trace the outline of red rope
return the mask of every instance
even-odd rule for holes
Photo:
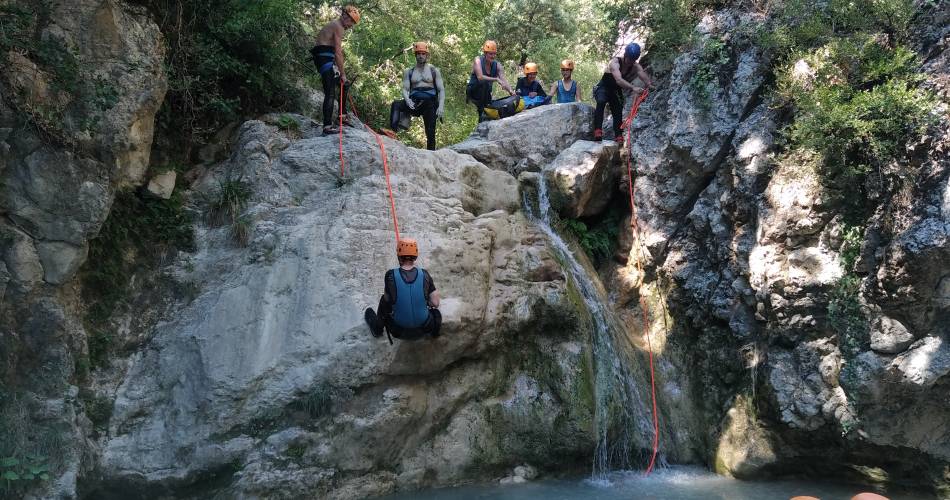
[[[343,83],[342,78],[339,83],[340,85],[339,114],[340,121],[339,128],[339,144],[340,166],[340,173],[341,177],[345,177],[344,170],[343,141],[343,103]]]
[[[380,150],[389,197],[395,234],[397,243],[400,239],[400,235],[393,192],[390,179],[390,174],[387,157],[384,144],[380,135],[373,129],[360,119],[351,95],[347,95],[351,110],[358,120],[360,120],[364,127],[373,134]],[[342,132],[342,124],[341,129]]]
[[[635,263],[638,271],[640,283],[642,286],[644,273],[640,255],[643,250],[638,224],[638,217],[634,194],[634,181],[632,163],[632,131],[630,127],[638,111],[640,104],[647,98],[648,92],[646,88],[635,101],[628,116],[623,122],[622,127],[627,133],[627,146],[631,148],[627,156],[628,181],[631,210],[631,228],[633,233],[636,249],[634,253]],[[642,312],[643,329],[646,336],[651,380],[651,391],[654,434],[651,459],[645,473],[648,476],[654,468],[658,453],[659,431],[655,378],[654,359],[649,324],[649,309],[641,293],[639,297],[639,302]]]

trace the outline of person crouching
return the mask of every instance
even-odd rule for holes
[[[403,340],[416,340],[426,336],[439,337],[442,319],[439,309],[440,298],[430,274],[424,269],[415,267],[415,262],[418,257],[418,246],[416,240],[403,237],[397,244],[397,255],[400,266],[387,271],[384,278],[384,293],[380,299],[376,313],[372,308],[367,308],[364,313],[364,318],[374,337],[380,337],[385,327],[391,344],[393,337]]]

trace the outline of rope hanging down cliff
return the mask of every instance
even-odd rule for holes
[[[396,241],[400,241],[399,227],[393,192],[390,179],[390,173],[388,165],[388,161],[384,145],[380,135],[372,128],[365,124],[360,118],[353,100],[352,95],[347,95],[350,107],[357,120],[359,120],[367,130],[373,134],[379,147],[388,191]],[[344,176],[343,171],[342,128],[342,113],[341,116],[340,141],[341,176]],[[342,109],[342,91],[341,94],[341,105],[340,109]]]
[[[626,157],[631,213],[631,228],[634,241],[634,259],[639,278],[638,287],[643,284],[644,275],[641,255],[644,250],[639,232],[637,210],[634,193],[634,182],[632,160],[632,134],[631,125],[637,114],[640,104],[647,98],[648,92],[646,88],[637,98],[633,104],[630,112],[622,124],[621,128],[626,131],[627,137],[625,143],[629,149]],[[654,437],[652,445],[652,455],[645,474],[649,475],[654,468],[658,454],[659,430],[655,381],[654,359],[650,331],[649,308],[641,294],[639,294],[639,304],[642,312],[643,330],[647,340],[647,349],[649,356],[649,362],[651,381],[651,390]]]

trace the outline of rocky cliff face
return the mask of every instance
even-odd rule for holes
[[[702,104],[686,83],[700,61],[701,49],[679,56],[670,75],[644,105],[634,126],[633,160],[637,167],[638,220],[648,252],[631,249],[629,263],[603,271],[621,312],[633,321],[641,312],[633,299],[642,294],[666,305],[671,323],[657,326],[668,332],[661,350],[665,365],[667,407],[677,430],[666,437],[675,456],[690,450],[721,472],[741,477],[796,471],[847,476],[947,486],[950,353],[947,322],[948,230],[946,203],[950,174],[945,151],[948,131],[946,119],[913,148],[911,169],[920,180],[887,200],[867,222],[854,268],[846,268],[843,219],[816,175],[802,164],[777,156],[776,138],[781,119],[763,98],[765,60],[755,45],[742,38],[743,26],[763,20],[725,12],[705,17],[696,34],[728,41],[729,63],[721,68],[721,86]],[[850,299],[870,327],[867,338],[857,337],[834,325],[828,312],[843,277],[852,272],[861,283]],[[946,96],[946,29],[925,49],[930,86]],[[636,288],[637,281],[636,257],[646,262],[646,285]],[[697,409],[691,419],[676,416],[687,404]],[[681,399],[679,388],[690,394],[688,403]]]
[[[674,463],[702,463],[739,478],[798,472],[947,488],[950,475],[950,337],[950,170],[946,121],[930,131],[908,156],[918,177],[869,218],[853,268],[845,267],[846,229],[818,178],[778,153],[777,137],[786,117],[777,115],[767,95],[769,60],[747,35],[764,18],[727,11],[706,16],[695,31],[700,44],[680,57],[640,110],[630,150],[587,141],[592,111],[586,104],[549,106],[480,126],[468,141],[433,153],[384,139],[401,233],[420,240],[422,259],[443,296],[444,336],[391,345],[368,334],[360,313],[378,302],[384,271],[393,266],[394,233],[379,147],[371,134],[347,128],[344,139],[345,175],[341,175],[336,137],[321,137],[309,118],[268,116],[246,122],[234,133],[228,159],[210,168],[188,191],[189,207],[198,217],[195,250],[168,256],[158,271],[163,287],[134,286],[133,309],[110,318],[120,334],[111,364],[79,378],[76,364],[89,350],[76,272],[109,212],[116,189],[144,182],[155,112],[163,96],[161,35],[144,14],[116,1],[53,3],[54,15],[36,18],[39,36],[71,48],[108,92],[106,111],[57,86],[57,75],[19,50],[7,53],[0,110],[0,253],[0,353],[6,368],[0,410],[13,446],[53,456],[54,479],[31,490],[36,497],[129,498],[133,497],[352,498],[499,477],[526,461],[546,473],[588,471],[598,440],[598,367],[590,314],[568,268],[523,208],[544,178],[560,216],[596,222],[627,199],[626,159],[634,164],[639,246],[623,220],[616,262],[601,262],[595,280],[625,329],[628,348],[655,352],[663,458]],[[852,298],[870,327],[866,338],[854,338],[834,326],[827,312],[843,275],[855,275],[860,285]],[[933,91],[947,98],[946,16],[937,11],[927,23],[937,27],[919,46]],[[719,66],[718,84],[699,94],[688,83],[703,61],[703,41],[724,40],[728,63]],[[228,188],[247,194],[233,214],[219,202]],[[644,448],[653,436],[645,424],[633,441]],[[543,136],[521,141],[520,133],[529,123]],[[95,131],[84,117],[100,115]]]
[[[2,455],[7,456],[42,455],[54,471],[46,487],[46,496],[74,496],[77,478],[85,471],[86,427],[76,385],[76,363],[86,348],[86,336],[78,315],[81,310],[74,275],[86,259],[89,240],[95,236],[109,213],[116,187],[141,183],[147,166],[155,114],[164,97],[166,85],[162,70],[164,43],[156,26],[143,13],[123,3],[110,0],[56,2],[5,2],[2,76],[0,80],[0,358],[4,367],[0,406],[3,422]]]

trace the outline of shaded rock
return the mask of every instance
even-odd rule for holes
[[[619,148],[612,142],[577,141],[558,155],[544,171],[554,206],[563,216],[574,218],[597,215],[606,208],[611,199],[619,174]]]
[[[59,285],[64,284],[72,278],[86,259],[88,246],[77,246],[67,243],[55,242],[40,242],[37,246],[37,251],[44,270],[44,280],[50,284]]]
[[[169,199],[171,196],[174,190],[177,177],[177,173],[173,170],[168,170],[152,177],[147,186],[147,190],[153,195],[162,199]]]
[[[872,326],[870,335],[871,339],[871,348],[877,352],[887,354],[895,354],[904,351],[915,339],[914,335],[899,321],[886,317],[882,316],[877,318]]]

